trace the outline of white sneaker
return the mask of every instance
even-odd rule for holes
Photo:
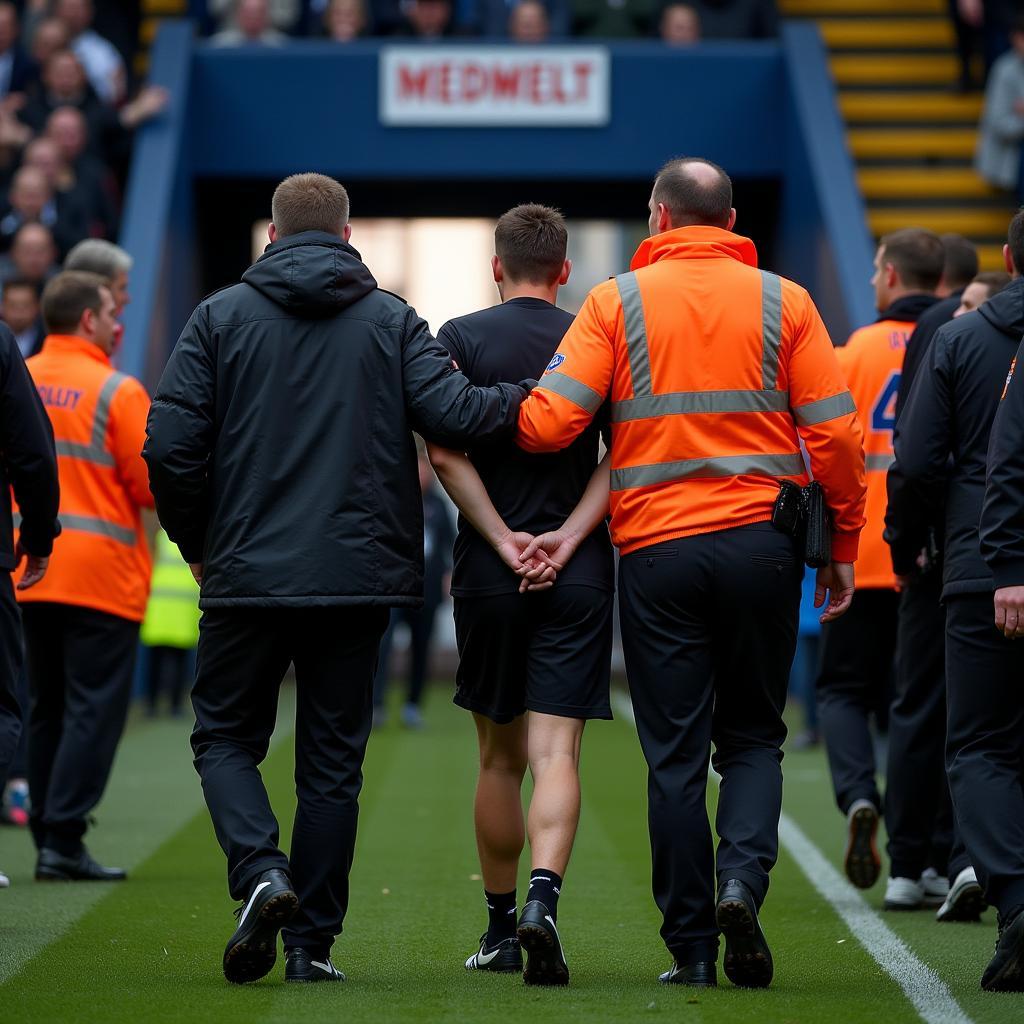
[[[0,872],[0,888],[6,888],[10,886],[10,881],[8,877],[2,872]]]
[[[943,922],[978,921],[987,906],[982,890],[973,867],[967,867],[958,874],[944,902],[936,915],[936,921]]]
[[[911,911],[919,909],[924,905],[925,892],[921,882],[906,878],[897,877],[888,879],[883,907],[885,910],[902,911]]]
[[[942,905],[948,897],[950,888],[948,879],[939,875],[934,868],[927,868],[921,876],[920,883],[924,893],[924,905],[938,907]]]

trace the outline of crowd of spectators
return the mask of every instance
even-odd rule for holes
[[[437,41],[454,38],[481,38],[535,44],[569,38],[638,39],[659,37],[669,45],[688,46],[705,39],[772,38],[777,32],[778,17],[775,0],[499,0],[208,0],[207,29],[214,44],[228,46],[245,44],[278,45],[297,35],[325,37],[344,44],[361,38],[398,37],[409,40]]]
[[[71,248],[86,238],[116,239],[122,191],[134,128],[163,111],[168,98],[164,90],[150,86],[133,91],[129,56],[96,30],[94,0],[25,0],[21,4],[0,0],[0,303],[3,319],[14,328],[25,356],[32,354],[40,341],[39,292]],[[113,5],[113,10],[129,10],[133,4]]]

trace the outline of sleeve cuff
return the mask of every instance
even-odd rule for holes
[[[851,534],[847,533],[832,533],[832,560],[839,562],[856,562],[859,548],[859,532]]]
[[[995,590],[1010,587],[1024,586],[1024,559],[1003,561],[991,566]]]

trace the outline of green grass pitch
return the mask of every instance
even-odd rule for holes
[[[371,738],[349,917],[333,956],[350,980],[342,986],[284,986],[282,959],[268,979],[242,989],[228,985],[220,974],[220,958],[233,922],[221,855],[205,812],[187,745],[188,725],[179,721],[132,721],[91,844],[98,857],[133,868],[124,885],[44,885],[31,882],[32,857],[27,834],[0,830],[0,864],[12,877],[12,889],[0,892],[0,1020],[7,1024],[54,1022],[259,1022],[418,1021],[488,1022],[681,1021],[696,1024],[898,1024],[922,1020],[900,988],[876,963],[783,851],[762,917],[776,960],[776,981],[768,992],[740,992],[724,981],[711,993],[660,987],[655,976],[669,965],[650,892],[644,766],[630,722],[593,723],[585,735],[583,758],[584,803],[581,827],[560,906],[560,924],[573,978],[569,990],[527,990],[519,978],[467,973],[462,966],[486,923],[470,818],[476,760],[473,725],[439,686],[429,694],[428,729],[415,735],[392,726]],[[994,912],[987,912],[984,925],[937,925],[929,912],[883,916],[914,953],[941,976],[968,1019],[979,1024],[1024,1021],[1024,997],[984,995],[977,983],[994,943]],[[834,864],[842,857],[843,823],[831,800],[822,753],[789,754],[786,760],[786,811]],[[293,799],[289,734],[293,703],[285,690],[278,740],[264,770],[287,839]],[[866,898],[879,910],[883,891],[881,882]]]

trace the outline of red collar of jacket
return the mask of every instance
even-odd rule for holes
[[[85,355],[109,366],[111,362],[110,358],[99,346],[80,336],[51,334],[45,338],[41,351],[48,354],[61,353],[73,353]]]
[[[639,247],[630,264],[630,270],[636,270],[664,259],[690,259],[731,258],[756,268],[758,264],[756,248],[750,239],[720,228],[705,226],[686,226],[661,233],[644,240]]]

